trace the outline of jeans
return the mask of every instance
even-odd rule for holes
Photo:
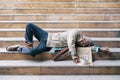
[[[47,40],[48,36],[48,32],[47,32],[40,28],[36,25],[35,25],[32,23],[28,23],[26,26],[25,38],[26,42],[26,43],[33,44],[33,36],[35,36],[35,37],[39,42],[39,43],[36,47],[30,48],[24,47],[20,47],[18,48],[18,52],[30,55],[34,57],[35,56],[38,54],[39,54],[46,51],[50,50],[51,48],[46,47]]]

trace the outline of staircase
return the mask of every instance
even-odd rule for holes
[[[94,80],[98,79],[102,80],[101,75],[107,79],[109,79],[105,76],[109,76],[110,78],[114,77],[115,78],[111,80],[119,80],[120,76],[120,22],[120,1],[118,0],[1,0],[0,5],[0,74],[6,76],[10,75],[14,76],[18,75],[24,75],[29,77],[30,75],[35,77],[37,75],[42,76],[40,77],[47,76],[45,77],[52,76],[57,77],[61,80],[60,76],[64,77],[65,75],[69,77],[73,75],[69,80],[73,80],[75,76],[78,77],[76,80],[83,79],[79,76],[81,76],[86,80]],[[56,62],[52,61],[52,57],[47,51],[43,54],[38,55],[34,58],[28,55],[20,54],[17,52],[9,52],[5,50],[5,46],[6,47],[13,44],[19,43],[23,45],[24,43],[24,37],[25,27],[27,23],[29,23],[30,22],[34,23],[47,31],[52,33],[61,32],[71,29],[79,29],[84,34],[92,39],[96,44],[101,44],[99,45],[110,47],[110,51],[112,52],[112,55],[107,55],[103,53],[99,54],[93,54],[94,61],[92,66],[82,66],[74,64],[71,59],[69,60],[60,61]],[[39,42],[35,39],[34,38],[35,44],[33,45],[35,45]],[[98,77],[93,77],[94,75],[98,75]],[[46,78],[45,78],[43,79],[46,80],[50,80]],[[17,77],[16,80],[20,80]],[[89,79],[87,78],[85,77],[89,77]]]

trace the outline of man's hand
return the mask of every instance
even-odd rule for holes
[[[80,58],[74,58],[73,60],[74,64],[75,62],[76,64],[80,62],[79,59]]]
[[[103,52],[107,52],[109,55],[110,51],[108,47],[100,47],[100,51]]]

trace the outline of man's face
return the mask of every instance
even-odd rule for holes
[[[77,43],[78,46],[81,47],[87,47],[89,45],[89,41],[85,38],[82,38],[84,39],[78,42]]]

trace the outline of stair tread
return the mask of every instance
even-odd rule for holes
[[[118,22],[119,24],[120,21],[119,20],[117,21],[79,21],[73,20],[75,21],[0,21],[0,23],[27,23],[31,22],[36,23],[114,23]]]
[[[0,67],[9,67],[7,66],[11,67],[9,66],[13,67],[11,66],[18,67],[29,67],[27,66],[32,67],[39,67],[37,66],[46,67],[73,67],[77,66],[75,67],[81,66],[83,65],[78,65],[73,63],[72,60],[60,61],[55,62],[51,60],[42,61],[30,60],[0,60]],[[120,60],[97,60],[93,62],[93,65],[89,65],[90,66],[96,67],[100,66],[98,67],[105,67],[114,66],[112,67],[118,66],[119,68],[120,64]],[[87,65],[85,65],[87,66],[89,66]]]
[[[108,37],[110,38],[106,37],[89,37],[94,41],[120,41],[120,38],[119,37],[115,38],[112,38]],[[2,37],[1,36],[0,41],[25,41],[25,38],[23,37]],[[36,40],[35,38],[34,40]]]
[[[83,29],[79,28],[81,29],[77,28],[76,27],[77,30],[84,31],[120,31],[120,29],[114,29],[116,28],[112,29],[108,29],[96,28],[90,29],[92,28]],[[58,28],[60,29],[56,28],[58,29],[52,28],[43,28],[44,30],[49,31],[63,31],[70,30],[72,29],[64,28]],[[14,31],[20,31],[18,32],[22,31],[21,32],[25,31],[25,29],[21,29],[17,28],[18,29],[12,29],[2,28],[1,30],[0,28],[0,32],[10,31],[8,32],[12,31],[16,32]],[[75,28],[74,27],[74,29],[75,29]]]
[[[76,15],[76,16],[81,15],[86,15],[86,14],[55,14],[56,13],[52,14],[39,14],[41,13],[33,14],[24,14],[20,13],[22,14],[18,14],[14,13],[16,14],[0,14],[0,16],[35,16],[33,15],[38,16],[53,16],[57,15],[58,16],[64,15],[67,16],[65,15],[69,16]],[[87,14],[87,15],[99,16],[102,15],[103,16],[107,16],[111,15],[115,16],[118,15],[119,17],[120,14],[116,13],[117,14]]]
[[[6,51],[6,48],[0,48],[0,53],[19,53],[16,51]],[[110,50],[110,52],[120,52],[120,48],[109,48]]]
[[[119,80],[120,78],[120,76],[118,75],[0,75],[0,79],[3,80],[24,80],[22,79],[27,80]]]

